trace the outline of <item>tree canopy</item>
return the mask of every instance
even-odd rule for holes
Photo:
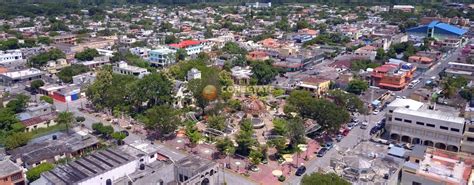
[[[94,59],[94,57],[96,57],[100,56],[97,50],[95,49],[88,48],[84,50],[84,51],[76,53],[75,56],[75,58],[81,61],[90,61]]]
[[[313,173],[309,175],[304,175],[301,181],[301,184],[304,185],[316,185],[314,184],[323,185],[350,185],[351,183],[338,176],[337,174],[331,173],[326,174],[320,173]]]

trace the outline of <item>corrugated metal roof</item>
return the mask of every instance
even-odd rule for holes
[[[440,22],[438,21],[432,21],[431,23],[427,25],[429,27],[427,28],[432,28]]]
[[[454,26],[444,23],[439,23],[434,26],[437,28],[442,29],[449,32],[453,33],[457,35],[462,35],[466,33],[468,31]]]

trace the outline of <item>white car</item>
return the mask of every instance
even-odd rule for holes
[[[375,110],[371,113],[374,115],[377,115],[379,112],[379,110]]]

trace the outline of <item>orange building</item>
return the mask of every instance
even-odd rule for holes
[[[420,68],[428,68],[432,66],[434,60],[428,57],[420,56],[419,56],[413,55],[415,56],[411,56],[408,58],[408,62],[416,64]]]
[[[262,40],[257,43],[263,44],[262,45],[263,47],[270,48],[279,48],[280,46],[280,45],[277,40],[271,38],[267,38],[267,39]]]
[[[413,74],[416,69],[415,67],[409,66],[411,68],[406,68],[406,64],[385,64],[374,69],[371,75],[372,80],[372,84],[381,88],[387,89],[398,90],[404,89],[409,82],[412,78]]]
[[[269,58],[268,54],[266,52],[262,51],[251,51],[253,52],[249,52],[246,57],[248,59],[246,60],[253,61],[261,61],[268,60]]]

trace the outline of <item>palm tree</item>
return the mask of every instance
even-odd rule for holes
[[[60,112],[57,117],[56,120],[57,123],[60,124],[65,124],[66,126],[67,133],[69,134],[69,127],[76,122],[75,121],[74,114],[71,112],[66,111],[64,112]]]

